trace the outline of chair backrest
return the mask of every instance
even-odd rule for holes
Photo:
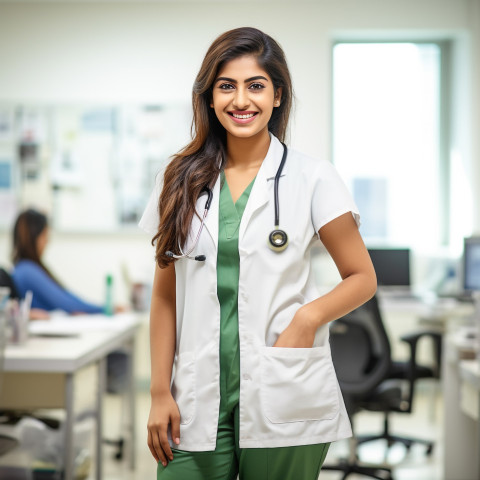
[[[0,267],[0,287],[8,287],[10,290],[10,298],[17,299],[19,298],[19,295],[12,278],[10,274],[3,268]]]
[[[384,326],[376,297],[373,298],[360,307],[343,317],[333,322],[330,328],[330,339],[333,361],[340,386],[344,395],[359,397],[363,394],[368,394],[381,382],[386,378],[391,367],[391,352],[390,343]]]

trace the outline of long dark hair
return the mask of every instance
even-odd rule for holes
[[[175,155],[165,170],[163,188],[159,199],[160,225],[151,243],[156,245],[156,261],[161,268],[165,267],[174,260],[165,255],[166,251],[178,251],[178,246],[185,243],[195,210],[195,203],[205,185],[213,186],[226,160],[226,133],[209,104],[212,100],[213,84],[220,70],[227,62],[246,55],[255,57],[260,67],[266,71],[272,80],[274,89],[282,88],[281,106],[274,108],[268,125],[269,131],[284,142],[293,98],[293,89],[290,75],[283,50],[273,38],[258,29],[247,27],[228,31],[217,38],[212,44],[207,52],[195,81],[192,94],[193,115],[192,128],[192,140],[185,148]]]
[[[59,283],[43,263],[39,255],[37,248],[37,239],[48,226],[48,220],[46,215],[34,209],[27,209],[19,214],[14,225],[13,234],[13,251],[12,258],[14,265],[23,260],[29,260],[34,262],[40,266],[56,283]]]

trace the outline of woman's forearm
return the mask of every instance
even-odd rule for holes
[[[326,294],[302,307],[298,314],[304,318],[315,330],[321,326],[345,315],[364,303],[370,299],[375,293],[377,285],[375,276],[368,272],[360,272],[343,279],[336,287]]]
[[[347,213],[330,222],[320,230],[320,237],[324,245],[334,261],[342,278],[341,282],[328,293],[313,301],[301,307],[296,313],[290,324],[278,338],[274,346],[293,347],[305,346],[311,347],[314,341],[316,331],[320,326],[345,315],[370,299],[375,293],[377,285],[375,272],[370,257],[351,214]]]
[[[152,396],[160,395],[170,390],[172,368],[175,354],[176,336],[176,312],[175,289],[175,273],[174,266],[172,265],[164,269],[156,268],[152,296],[150,315],[150,339],[151,361],[151,392]]]

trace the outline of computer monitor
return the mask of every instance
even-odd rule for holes
[[[384,249],[370,248],[368,249],[377,277],[377,282],[379,286],[398,287],[410,287],[410,249],[406,248],[386,248]]]
[[[480,236],[468,237],[464,239],[463,264],[463,287],[465,292],[480,291]]]

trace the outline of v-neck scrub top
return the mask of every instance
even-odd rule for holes
[[[289,235],[289,246],[279,254],[268,247],[268,237],[274,226],[274,179],[283,154],[282,143],[271,134],[270,147],[253,184],[238,225],[226,222],[227,235],[238,235],[238,250],[234,251],[234,263],[238,266],[238,304],[238,350],[232,347],[233,359],[238,353],[240,366],[238,411],[239,413],[239,448],[270,448],[327,443],[351,436],[351,427],[331,359],[328,324],[317,329],[312,348],[277,348],[273,346],[280,333],[286,328],[299,308],[320,297],[311,260],[313,246],[320,244],[318,232],[324,225],[349,211],[359,225],[358,210],[347,188],[330,162],[309,157],[290,148],[279,184],[280,227]],[[217,284],[224,261],[219,236],[224,205],[219,176],[212,190],[213,197],[203,230],[191,255],[205,255],[204,263],[184,258],[175,261],[176,301],[176,345],[172,386],[172,393],[181,414],[180,435],[181,443],[176,448],[188,451],[215,451],[220,405],[221,362],[221,344],[231,340],[221,324],[225,314],[220,298],[231,285]],[[139,225],[152,235],[156,233],[159,223],[158,200],[161,189],[160,178]],[[193,216],[188,237],[182,248],[186,252],[191,248],[199,230],[201,214],[205,208],[206,194],[201,194],[196,203],[197,215]]]
[[[217,266],[217,293],[220,305],[220,374],[221,390],[227,394],[229,403],[238,404],[240,383],[240,365],[238,323],[238,294],[240,263],[238,248],[238,233],[242,216],[255,180],[250,183],[234,204],[228,184],[222,170],[221,175],[221,184],[219,214],[219,228]]]

